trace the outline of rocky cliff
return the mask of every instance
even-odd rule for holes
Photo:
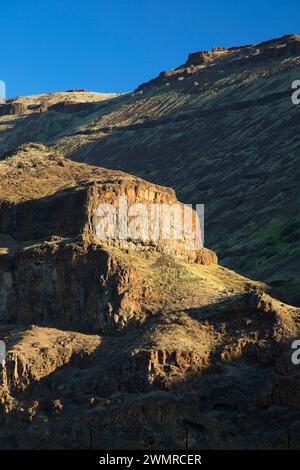
[[[186,449],[299,449],[300,411],[299,366],[292,363],[292,343],[300,334],[300,310],[275,299],[274,285],[296,303],[298,275],[297,162],[296,107],[292,107],[288,89],[299,68],[299,38],[291,35],[260,44],[192,53],[180,68],[160,74],[156,79],[123,96],[97,96],[82,90],[14,99],[0,118],[1,157],[0,168],[0,338],[7,346],[6,364],[0,368],[0,448],[61,448]],[[218,264],[215,252],[203,247],[187,248],[188,236],[177,239],[131,237],[99,237],[103,204],[109,206],[120,223],[120,197],[147,210],[146,222],[152,205],[183,208],[174,190],[155,183],[173,185],[184,202],[206,203],[206,239],[219,249],[222,262],[271,281],[272,286],[249,279]],[[122,171],[101,168],[102,162],[111,168],[128,169],[150,179],[151,183]],[[200,227],[194,212],[192,227],[200,242]],[[173,230],[178,220],[173,217],[170,222]]]
[[[121,262],[107,248],[119,248],[122,252],[135,251],[139,253],[156,251],[160,253],[180,256],[188,261],[203,264],[217,263],[217,257],[213,252],[200,246],[190,249],[183,233],[182,239],[163,239],[162,219],[158,219],[158,230],[157,239],[151,238],[148,219],[151,207],[173,207],[176,203],[178,208],[184,210],[184,205],[178,202],[174,190],[154,185],[129,175],[71,162],[58,153],[38,144],[26,144],[0,164],[0,176],[3,182],[0,194],[0,232],[2,236],[2,255],[0,259],[0,289],[2,296],[0,303],[0,317],[3,322],[31,322],[60,320],[70,325],[84,327],[93,332],[108,330],[116,326],[124,326],[130,318],[137,319],[146,308],[130,293],[137,290],[134,281],[138,273],[132,274],[129,265]],[[97,212],[98,208],[110,206],[118,214],[120,197],[126,201],[126,214],[117,217],[126,217],[133,204],[147,210],[147,233],[137,230],[136,237],[128,230],[123,238],[117,233],[106,233],[104,229],[99,235],[100,228],[107,223]],[[195,242],[200,242],[200,229],[196,213],[192,213],[195,232]],[[175,223],[175,218],[170,217],[170,222]]]
[[[291,104],[292,82],[300,77],[299,36],[287,35],[264,43],[224,48],[218,47],[210,51],[194,52],[177,68],[157,75],[155,79],[141,86],[134,92],[114,97],[80,91],[58,94],[40,95],[36,97],[19,97],[16,101],[28,107],[25,113],[0,117],[0,152],[3,157],[26,141],[38,141],[55,146],[72,159],[133,173],[153,182],[174,188],[179,198],[186,203],[204,203],[206,208],[206,243],[220,253],[221,263],[244,274],[271,283],[282,290],[283,298],[296,305],[299,301],[299,175],[298,155],[299,143],[299,107]],[[65,112],[65,102],[92,103],[92,108],[83,111]],[[57,106],[53,111],[39,112],[35,107],[43,106],[46,111],[52,105]]]
[[[297,449],[299,445],[299,370],[291,362],[290,341],[299,334],[299,311],[276,301],[265,294],[252,292],[247,281],[216,266],[198,266],[192,278],[185,264],[169,267],[153,254],[149,258],[134,261],[146,269],[140,282],[149,292],[150,286],[144,285],[156,276],[151,296],[146,293],[148,312],[147,317],[139,317],[133,312],[137,322],[129,324],[122,334],[95,334],[70,331],[60,325],[39,324],[30,326],[1,324],[0,336],[8,345],[7,363],[2,375],[0,440],[2,448],[48,448],[89,449],[92,441],[94,448],[185,449],[187,444],[189,449]],[[158,285],[156,275],[162,280]],[[183,298],[184,291],[190,298]],[[203,276],[211,282],[203,281]]]
[[[220,448],[296,448],[299,444],[298,434],[299,412],[298,368],[291,363],[291,343],[299,334],[299,311],[268,296],[269,286],[246,279],[218,265],[215,254],[204,247],[191,255],[182,250],[182,243],[170,244],[160,238],[150,244],[138,240],[100,240],[95,229],[95,209],[102,200],[116,206],[120,194],[127,195],[129,202],[174,204],[176,197],[173,191],[123,173],[71,162],[58,153],[39,144],[26,144],[0,164],[1,189],[0,236],[0,337],[7,345],[6,363],[0,372],[0,447],[8,448],[89,448],[91,442],[98,448]]]

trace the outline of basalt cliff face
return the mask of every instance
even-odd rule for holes
[[[138,230],[134,233],[129,232],[121,239],[118,232],[106,233],[107,220],[103,218],[109,208],[114,209],[113,216],[121,209],[120,201],[126,201],[126,208],[119,225],[133,206],[147,210],[147,229],[150,224],[151,207],[170,208],[176,205],[184,212],[184,205],[178,202],[173,190],[155,185],[126,174],[75,163],[39,144],[26,144],[0,164],[0,173],[3,183],[0,193],[0,245],[2,252],[0,259],[0,287],[2,294],[0,305],[0,318],[7,321],[28,322],[61,320],[76,326],[86,327],[92,331],[103,331],[111,328],[114,323],[124,326],[134,313],[141,314],[140,307],[135,305],[134,298],[134,280],[138,278],[138,272],[132,274],[128,263],[119,261],[106,248],[143,253],[157,252],[181,257],[187,261],[203,264],[212,264],[218,262],[215,253],[201,246],[199,238],[199,218],[191,211],[195,239],[193,249],[189,249],[188,241],[183,235],[181,241],[174,238],[164,239],[159,217],[156,239],[150,237],[151,233]],[[135,220],[138,229],[142,222],[132,212],[130,221]],[[170,212],[169,223],[174,225],[176,221]],[[105,208],[104,214],[99,214],[99,208]],[[131,226],[126,222],[126,229]]]
[[[0,368],[0,448],[115,449],[297,449],[300,445],[300,367],[292,363],[292,342],[300,336],[300,309],[282,302],[283,298],[299,303],[299,180],[297,158],[297,107],[291,104],[290,85],[300,72],[299,37],[291,35],[260,44],[192,53],[181,67],[161,74],[132,93],[108,96],[80,90],[8,100],[0,109],[0,338],[7,346],[6,364]],[[176,197],[187,203],[206,203],[205,244],[217,248],[221,262],[261,280],[253,281],[219,264],[215,251],[201,247],[200,225],[195,213],[191,210],[193,241],[184,231],[182,238],[168,239],[160,235],[146,237],[139,229],[143,221],[151,227],[151,207],[185,207]],[[109,206],[115,220],[125,223],[121,213],[122,199],[147,211],[135,226],[138,235],[103,237],[100,207]],[[179,220],[171,216],[170,221],[173,230]],[[165,221],[165,212],[159,223],[160,229]],[[132,222],[133,212],[126,223]]]
[[[189,203],[204,203],[206,215],[205,233],[207,244],[220,254],[221,263],[244,274],[269,283],[281,290],[282,299],[299,306],[299,232],[299,183],[300,179],[298,160],[299,138],[299,106],[292,104],[292,82],[300,78],[300,38],[294,34],[280,38],[253,45],[226,48],[218,47],[212,50],[192,53],[182,65],[170,71],[160,73],[156,78],[138,87],[135,92],[117,96],[108,96],[80,91],[17,98],[6,105],[15,107],[0,118],[1,155],[4,156],[26,141],[38,141],[55,146],[74,160],[129,172],[156,183],[174,188],[180,200]]]
[[[300,401],[299,369],[291,363],[291,343],[299,334],[299,310],[270,297],[268,285],[247,279],[217,264],[217,256],[209,249],[185,250],[183,241],[170,243],[159,238],[151,243],[141,239],[103,240],[98,237],[96,209],[102,201],[117,206],[119,195],[126,195],[130,203],[159,203],[171,206],[177,201],[174,191],[123,173],[70,161],[57,151],[38,144],[26,144],[0,163],[1,192],[0,215],[0,338],[7,346],[6,364],[0,371],[0,448],[125,448],[129,449],[178,448],[299,448]]]

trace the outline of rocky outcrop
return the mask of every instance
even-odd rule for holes
[[[91,112],[97,109],[97,104],[103,100],[109,99],[115,97],[117,94],[109,93],[105,94],[89,92],[88,90],[82,89],[71,89],[64,92],[51,93],[47,94],[35,95],[28,97],[19,96],[15,98],[8,98],[3,100],[0,105],[0,116],[25,114],[30,115],[34,113],[40,113],[48,111],[54,111],[62,113],[68,113]]]
[[[39,247],[24,250],[12,256],[10,255],[0,257],[0,284],[3,295],[0,302],[0,322],[34,323],[60,321],[71,326],[76,326],[94,332],[111,330],[124,327],[130,318],[135,317],[137,322],[141,313],[141,305],[135,306],[134,300],[138,290],[135,279],[136,275],[116,257],[96,245],[64,244],[59,245],[47,243]]]
[[[297,367],[291,363],[288,346],[296,330],[298,311],[276,301],[265,294],[250,292],[239,296],[214,313],[213,306],[188,313],[178,312],[153,316],[137,328],[127,328],[122,335],[112,336],[85,335],[42,326],[26,328],[20,326],[11,332],[5,331],[9,349],[5,373],[7,381],[1,392],[0,421],[0,442],[12,447],[11,434],[13,430],[15,448],[89,448],[91,440],[96,448],[172,448],[196,450],[202,447],[208,449],[294,449],[299,445],[298,424],[300,418]],[[293,328],[283,330],[280,338],[276,331],[281,322],[288,323]],[[54,436],[49,444],[49,433]],[[250,353],[251,343],[255,349]]]
[[[125,195],[130,204],[165,204],[169,209],[177,200],[174,191],[122,173],[72,162],[52,148],[32,143],[6,156],[0,164],[0,339],[6,342],[8,352],[5,368],[0,370],[0,448],[89,448],[158,449],[294,449],[300,446],[299,367],[291,361],[291,342],[299,336],[299,309],[284,304],[267,294],[268,286],[247,279],[217,264],[216,254],[206,249],[185,250],[186,240],[147,239],[130,237],[105,239],[99,236],[100,204],[109,204],[118,218],[121,197]],[[97,107],[97,119],[85,119],[85,113],[72,116],[71,109],[85,98],[53,94],[22,99],[31,106],[25,119],[15,116],[7,133],[6,149],[14,148],[13,136],[39,135],[61,149],[67,149],[74,159],[107,163],[108,168],[118,165],[170,185],[174,180],[184,200],[207,203],[209,207],[208,223],[227,264],[233,251],[243,268],[251,264],[254,278],[259,269],[271,267],[274,287],[290,278],[290,290],[297,291],[297,248],[299,225],[290,206],[297,210],[297,159],[287,152],[277,153],[289,142],[297,143],[292,126],[298,124],[296,113],[285,124],[281,121],[290,99],[278,77],[290,76],[290,67],[297,65],[297,38],[288,36],[257,45],[215,50],[196,54],[191,63],[162,74],[137,93],[129,94]],[[42,115],[34,114],[43,105],[46,109],[64,100],[68,103]],[[70,116],[63,115],[70,104]],[[287,191],[291,205],[285,204]],[[266,220],[276,221],[267,227]]]
[[[183,221],[185,206],[177,201],[175,194],[172,190],[158,187],[141,181],[129,182],[120,180],[117,184],[103,181],[100,185],[96,182],[87,183],[73,189],[66,189],[58,192],[51,196],[18,203],[3,201],[0,205],[0,232],[9,235],[16,240],[22,241],[46,238],[52,236],[68,237],[81,235],[87,239],[98,239],[99,242],[127,249],[148,249],[164,251],[184,256],[196,262],[206,264],[218,262],[216,256],[211,252],[199,249],[200,235],[196,213],[191,212],[194,233],[190,240],[181,235],[182,239],[177,239],[175,233],[176,229],[173,210],[174,206],[180,211],[179,215]],[[118,231],[122,222],[120,213],[122,209],[120,203],[122,197],[126,206],[125,210],[127,218],[127,211],[134,205],[143,204],[143,210],[147,211],[146,233],[137,230],[134,239],[130,231],[119,239],[116,235],[105,234],[103,227],[103,214],[98,215],[98,209],[105,204],[110,206],[117,218],[114,226]],[[151,231],[152,215],[152,208],[157,208],[159,212],[156,221],[158,225],[157,230],[153,236]],[[164,212],[169,219],[170,232],[165,239],[162,230],[163,224],[167,222],[163,217]],[[129,231],[131,218],[125,221]],[[190,246],[197,247],[191,250]],[[136,217],[140,216],[136,212]]]
[[[262,59],[267,58],[277,58],[286,56],[291,55],[299,55],[300,53],[300,43],[298,40],[286,44],[282,44],[274,46],[267,47],[262,50],[261,53],[261,57]]]
[[[140,291],[138,271],[122,260],[122,253],[162,253],[180,257],[188,262],[204,265],[217,264],[215,253],[201,246],[199,221],[195,212],[188,208],[191,226],[186,236],[182,230],[180,219],[184,222],[185,206],[177,201],[174,190],[155,185],[125,174],[79,165],[69,162],[61,156],[39,144],[27,144],[2,163],[2,200],[0,204],[0,233],[8,245],[0,257],[0,322],[33,323],[60,321],[68,325],[95,332],[104,331],[114,331],[126,327],[129,322],[141,322],[146,316],[145,300]],[[107,222],[101,211],[103,207],[115,216],[116,232],[106,233]],[[131,211],[132,206],[143,210],[142,217]],[[5,190],[5,184],[9,190],[16,185],[19,192]],[[166,225],[170,230],[165,238],[163,229]],[[137,232],[130,231],[130,224],[134,223]],[[157,225],[154,235],[151,230],[153,223]],[[176,239],[177,227],[181,229],[180,236]],[[146,232],[139,229],[146,222]],[[26,192],[31,191],[31,197],[26,199]],[[174,212],[179,208],[179,220]],[[158,212],[153,219],[153,208]],[[120,230],[125,223],[125,232]]]
[[[200,65],[205,63],[206,61],[206,59],[213,57],[213,52],[207,51],[199,51],[201,52],[197,52],[189,54],[186,64],[187,65]]]
[[[4,104],[0,104],[0,116],[8,115],[12,115],[21,114],[25,113],[27,109],[27,106],[23,103],[16,102],[12,101],[12,102]]]
[[[17,334],[20,339],[18,347],[12,346],[6,357],[3,384],[6,389],[12,392],[20,391],[24,391],[29,387],[40,381],[60,368],[70,364],[79,366],[85,362],[90,360],[92,356],[101,343],[101,337],[94,335],[86,335],[78,333],[72,333],[66,332],[52,328],[40,328],[33,325],[25,331],[21,329]],[[17,338],[13,335],[11,339],[13,341]]]
[[[22,192],[24,185],[21,201],[15,193],[10,196],[3,190],[2,202],[0,199],[0,233],[7,235],[18,241],[44,239],[52,236],[65,237],[81,236],[86,240],[93,240],[101,244],[134,250],[155,250],[183,256],[192,261],[202,264],[216,263],[217,259],[214,253],[201,248],[200,222],[196,212],[178,201],[174,191],[121,173],[112,176],[112,172],[86,167],[82,176],[76,165],[68,162],[61,156],[50,153],[42,146],[28,144],[2,164],[4,182],[11,188],[9,182],[13,180],[13,185],[18,183],[18,191]],[[50,185],[47,191],[42,185],[37,193],[36,175],[49,177],[51,170],[58,192]],[[26,190],[30,185],[31,176],[34,194],[26,201]],[[72,172],[78,178],[78,182],[72,181]],[[107,228],[107,216],[111,224]]]
[[[72,327],[95,332],[108,331],[114,331],[126,327],[129,322],[136,323],[142,322],[146,316],[147,304],[155,294],[150,290],[146,296],[143,292],[138,269],[130,266],[122,258],[122,251],[102,247],[96,244],[76,242],[72,243],[63,241],[51,241],[17,251],[13,254],[0,255],[0,322],[32,323],[60,321]],[[216,261],[207,249],[208,258],[202,257],[201,264],[211,264]],[[135,249],[137,256],[139,251]]]
[[[91,111],[95,107],[94,103],[85,102],[69,101],[63,101],[50,106],[46,109],[49,111],[53,111],[67,113],[75,113],[83,111]]]
[[[253,44],[249,45],[229,47],[215,47],[210,51],[207,50],[190,53],[187,60],[184,64],[173,70],[160,72],[159,76],[139,86],[136,91],[139,92],[152,87],[170,85],[170,83],[177,86],[187,78],[195,76],[196,84],[193,85],[199,86],[198,80],[202,78],[200,74],[210,65],[226,64],[224,56],[228,56],[230,67],[251,66],[258,64],[269,59],[279,59],[284,57],[297,56],[300,54],[300,41],[298,36],[294,35],[287,35],[280,38],[263,42],[257,45]],[[190,83],[190,88],[189,92],[195,92],[195,88]]]

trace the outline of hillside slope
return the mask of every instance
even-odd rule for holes
[[[206,244],[218,252],[221,263],[244,274],[273,284],[290,303],[299,304],[300,268],[300,226],[299,209],[300,205],[299,126],[299,108],[291,102],[291,83],[300,77],[300,42],[297,36],[289,35],[281,38],[254,45],[194,53],[189,56],[187,62],[173,71],[161,73],[159,77],[141,86],[134,92],[79,107],[74,105],[49,108],[47,112],[37,112],[33,109],[19,110],[21,114],[0,116],[0,137],[2,157],[25,141],[38,141],[55,146],[74,160],[126,171],[143,177],[153,182],[176,188],[179,199],[187,203],[206,203]]]
[[[120,194],[127,195],[131,202],[174,204],[176,196],[173,190],[152,184],[131,175],[71,161],[55,150],[36,143],[23,145],[11,156],[0,162],[0,327],[0,339],[5,342],[7,349],[5,366],[0,365],[0,449],[187,449],[299,449],[300,395],[299,367],[291,362],[291,343],[300,335],[300,309],[289,306],[271,297],[268,285],[253,281],[217,264],[217,257],[209,249],[199,249],[201,256],[187,256],[179,243],[171,244],[159,237],[154,244],[139,239],[102,240],[95,231],[95,210],[101,201],[114,202]]]

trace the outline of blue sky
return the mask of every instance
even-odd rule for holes
[[[238,45],[258,42],[288,33],[300,33],[300,0],[216,0],[212,1],[190,0],[97,0],[16,0],[9,2],[1,2],[0,69],[0,80],[5,80],[8,96],[22,95],[65,90],[71,88],[85,88],[93,91],[108,92],[124,92],[132,90],[139,84],[150,79],[160,72],[177,66],[184,62],[189,52],[220,46]]]

